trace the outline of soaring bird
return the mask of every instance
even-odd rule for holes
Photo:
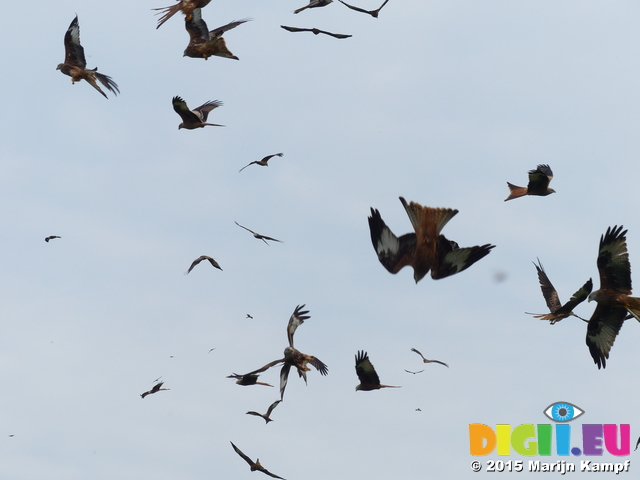
[[[172,104],[175,112],[179,114],[183,121],[179,125],[178,129],[184,128],[189,129],[203,128],[205,126],[225,126],[217,124],[207,123],[206,122],[209,112],[218,107],[223,105],[222,101],[216,100],[207,102],[193,110],[189,109],[185,101],[180,96],[175,96],[172,100]]]
[[[265,420],[266,424],[274,420],[270,419],[270,415],[275,408],[282,400],[277,400],[270,405],[266,413],[264,414],[259,413],[254,411],[249,411],[245,413],[248,414],[261,417]]]
[[[230,442],[233,448],[239,456],[241,456],[250,466],[250,471],[260,471],[274,478],[285,480],[283,477],[278,476],[270,472],[260,464],[259,459],[254,462],[237,447],[231,442]]]
[[[272,387],[274,386],[267,383],[257,381],[259,376],[252,372],[252,373],[241,375],[233,373],[232,375],[227,376],[227,378],[231,378],[236,379],[236,384],[243,386],[260,385]]]
[[[311,8],[315,8],[327,6],[328,4],[332,3],[333,0],[310,0],[309,4],[303,7],[299,8],[292,13],[296,14],[306,9]]]
[[[367,391],[383,388],[401,388],[397,386],[382,385],[376,372],[366,352],[359,350],[355,358],[355,367],[357,375],[361,383],[356,387],[356,391],[360,390]]]
[[[282,243],[281,241],[274,238],[262,235],[255,232],[246,227],[245,227],[234,221],[234,223],[240,227],[252,233],[255,238],[263,240],[267,245],[269,245],[267,241],[267,240],[271,241],[274,241]]]
[[[426,207],[414,202],[407,203],[404,198],[399,197],[411,221],[415,232],[396,237],[383,221],[378,210],[371,208],[371,214],[368,218],[372,243],[380,262],[390,273],[395,274],[408,264],[414,268],[414,279],[417,284],[430,270],[432,279],[440,279],[457,273],[467,268],[488,254],[496,246],[488,244],[464,248],[460,248],[456,242],[449,240],[439,233],[449,220],[459,212],[455,209]]]
[[[418,374],[424,372],[424,369],[417,371],[410,371],[405,369],[404,371],[411,374]]]
[[[65,53],[65,58],[64,63],[60,63],[56,68],[64,74],[70,76],[73,83],[84,79],[103,95],[106,98],[108,98],[97,82],[98,81],[109,90],[117,95],[119,91],[117,84],[108,76],[97,72],[97,68],[91,69],[86,69],[86,61],[83,48],[80,42],[78,17],[76,15],[69,27],[64,37]]]
[[[535,170],[531,170],[528,172],[529,180],[527,187],[520,187],[507,182],[511,194],[504,200],[506,201],[526,195],[545,196],[555,192],[555,190],[549,188],[549,184],[553,177],[552,171],[548,165],[544,164],[539,164]]]
[[[158,382],[157,384],[153,386],[150,390],[145,392],[141,394],[141,398],[143,398],[143,399],[148,395],[156,393],[160,391],[167,390],[171,390],[167,388],[161,388],[164,382]]]
[[[191,265],[186,273],[190,273],[193,268],[201,262],[205,260],[209,261],[213,267],[214,267],[221,270],[222,272],[222,269],[216,260],[211,257],[203,255],[193,261]]]
[[[162,14],[162,16],[159,20],[156,28],[158,28],[170,18],[179,11],[182,11],[185,15],[186,20],[190,20],[192,18],[194,10],[198,8],[202,8],[209,4],[211,0],[181,0],[176,4],[171,6],[152,9],[159,11],[157,15]]]
[[[256,164],[262,166],[268,166],[268,161],[272,158],[276,156],[281,157],[283,156],[283,153],[276,153],[278,154],[274,154],[266,156],[260,160],[258,161],[253,161],[248,164],[238,171],[240,172],[249,166],[253,164]]]
[[[203,58],[206,60],[211,56],[216,56],[238,60],[238,57],[234,55],[228,50],[225,40],[222,36],[225,32],[234,28],[250,20],[248,19],[234,21],[210,31],[207,26],[201,15],[201,10],[198,8],[193,11],[192,19],[185,21],[185,27],[190,36],[190,41],[183,55],[193,58]]]
[[[588,297],[589,301],[595,300],[598,304],[588,323],[586,341],[591,355],[599,369],[606,367],[606,360],[609,356],[609,352],[621,327],[627,316],[627,312],[640,321],[640,298],[631,296],[631,273],[626,241],[627,230],[623,230],[623,226],[608,227],[605,234],[600,239],[597,262],[600,278],[600,289],[592,292]]]
[[[378,18],[378,15],[380,11],[386,4],[389,0],[385,0],[383,4],[378,8],[374,10],[367,10],[354,6],[350,5],[345,2],[341,0],[338,0],[342,3],[349,8],[356,11],[368,14],[375,18]]]
[[[339,39],[343,39],[347,38],[352,37],[352,35],[332,33],[327,31],[321,30],[317,28],[303,28],[287,26],[281,25],[281,28],[291,32],[311,32],[317,35],[321,33],[327,35],[332,36]]]
[[[438,360],[429,360],[424,357],[417,349],[413,348],[411,348],[411,351],[416,353],[422,357],[423,363],[437,363],[443,365],[448,368],[448,364],[445,363]]]
[[[533,314],[534,318],[538,318],[542,320],[548,320],[552,325],[559,321],[570,316],[574,316],[588,323],[588,321],[573,313],[573,309],[579,304],[586,300],[592,290],[593,286],[592,279],[589,279],[579,290],[575,292],[571,298],[566,304],[562,305],[557,292],[545,272],[541,263],[538,258],[538,264],[533,263],[536,268],[541,289],[544,298],[551,313],[545,314]]]
[[[61,238],[60,236],[54,235],[53,236],[49,236],[45,238],[45,242],[47,242],[47,244],[50,240],[54,239]]]

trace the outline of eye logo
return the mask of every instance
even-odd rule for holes
[[[553,404],[552,404],[545,409],[543,413],[550,419],[557,422],[568,422],[573,420],[584,414],[584,411],[577,407],[577,406],[567,402],[558,402]]]

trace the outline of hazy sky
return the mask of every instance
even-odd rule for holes
[[[170,4],[159,1],[62,1],[8,2],[0,20],[3,95],[0,189],[0,216],[3,228],[0,262],[0,477],[7,480],[262,479],[232,449],[229,441],[285,479],[472,479],[470,464],[468,424],[551,424],[542,412],[549,404],[567,400],[586,412],[578,423],[630,423],[633,445],[639,434],[635,374],[640,332],[634,319],[623,327],[604,371],[595,366],[585,344],[586,324],[572,317],[552,326],[523,312],[547,312],[532,262],[539,258],[564,302],[591,276],[599,287],[596,259],[599,238],[610,225],[626,226],[632,273],[640,271],[639,163],[640,141],[640,3],[633,1],[389,1],[376,20],[337,3],[292,14],[307,1],[214,0],[201,12],[210,29],[244,17],[253,19],[224,34],[229,48],[240,60],[182,57],[189,38],[180,13],[157,30],[153,8]],[[416,286],[410,267],[392,276],[377,261],[366,220],[372,206],[398,236],[412,229],[398,196],[429,206],[460,209],[442,233],[462,246],[496,244],[489,255],[459,275],[436,281],[427,276]],[[307,385],[292,372],[284,401],[273,411],[271,424],[244,412],[263,411],[278,397],[277,387],[240,387],[225,376],[250,371],[282,356],[288,319],[297,304],[306,304],[311,316],[296,332],[296,348],[320,358],[329,368],[328,377],[309,371]],[[55,68],[64,58],[63,35],[77,13],[88,66],[112,77],[122,93],[107,100],[83,81],[74,85]],[[193,108],[211,99],[225,102],[209,119],[226,126],[183,131],[170,99],[178,94]],[[507,201],[507,182],[526,185],[528,171],[543,162],[552,166],[554,195]],[[382,382],[403,388],[355,393],[354,355],[367,350]],[[354,36],[345,40],[284,31],[279,25],[313,27]],[[234,221],[284,242],[268,246],[235,225]],[[204,262],[184,276],[191,262],[202,254],[216,258],[223,272]],[[159,376],[171,390],[140,398]],[[450,365],[423,365],[411,346]],[[277,386],[279,367],[265,372],[260,379]],[[244,164],[281,151],[266,167]],[[350,0],[353,4],[374,10],[381,0]],[[528,460],[516,454],[503,458],[494,453],[479,460]],[[589,318],[595,305],[584,302],[575,312]],[[48,234],[63,237],[45,244]],[[602,461],[620,461],[607,453]]]

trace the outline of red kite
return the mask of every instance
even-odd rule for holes
[[[190,273],[193,268],[201,262],[205,260],[209,261],[213,267],[214,267],[221,270],[222,272],[222,269],[216,260],[208,256],[203,255],[193,261],[191,265],[186,273]]]
[[[267,383],[257,381],[259,376],[260,375],[254,374],[253,373],[243,375],[239,375],[234,373],[226,378],[232,378],[236,379],[236,384],[243,386],[260,385],[266,386],[273,387],[273,386]]]
[[[629,296],[631,292],[631,275],[626,240],[627,230],[622,230],[624,226],[609,227],[600,240],[597,264],[600,276],[600,289],[593,292],[589,295],[588,300],[597,302],[597,306],[588,323],[586,341],[591,355],[599,369],[606,367],[606,360],[609,356],[609,352],[622,325],[626,318],[628,312],[640,321],[640,298]]]
[[[448,369],[448,364],[445,363],[438,360],[429,360],[424,357],[417,349],[413,348],[411,348],[411,350],[421,356],[423,360],[423,363],[437,363],[446,366]]]
[[[205,123],[208,117],[209,112],[218,107],[224,105],[220,100],[209,101],[193,110],[190,111],[185,101],[180,96],[175,96],[172,100],[174,111],[179,114],[183,121],[178,128],[192,129],[201,128],[208,125],[211,126],[224,126],[210,123]]]
[[[283,153],[279,153],[275,154],[269,155],[265,157],[258,161],[253,161],[248,164],[238,171],[240,172],[249,166],[253,164],[256,164],[262,166],[268,166],[268,161],[272,158],[276,156],[281,157],[283,156]]]
[[[339,34],[333,33],[315,28],[303,28],[287,26],[281,25],[281,28],[291,32],[311,32],[317,35],[321,33],[327,35],[332,36],[339,39],[343,39],[348,38],[353,36],[351,35],[343,34]]]
[[[559,321],[570,316],[574,316],[588,323],[588,321],[573,313],[573,309],[579,304],[586,300],[591,291],[593,286],[592,279],[589,279],[571,298],[565,305],[562,305],[559,299],[558,293],[550,281],[538,258],[538,265],[534,264],[538,273],[538,277],[543,296],[551,313],[547,314],[533,314],[534,318],[538,318],[542,320],[549,320],[552,325]]]
[[[382,388],[401,388],[397,386],[382,385],[376,372],[366,352],[359,350],[355,358],[355,367],[360,383],[356,388],[356,390],[370,391]]]
[[[158,28],[181,9],[185,15],[187,20],[191,19],[196,8],[202,8],[209,4],[211,0],[180,0],[177,4],[167,7],[156,8],[152,10],[159,10],[158,14],[163,14],[159,20],[156,28]]]
[[[270,415],[275,408],[282,400],[277,400],[270,405],[265,415],[254,411],[249,411],[245,413],[248,414],[261,417],[265,420],[266,424],[274,420],[270,419]]]
[[[308,8],[314,8],[327,6],[328,4],[332,3],[333,0],[310,0],[309,4],[294,11],[293,13],[296,14]]]
[[[365,13],[370,15],[375,18],[378,18],[378,15],[380,11],[386,4],[389,0],[385,0],[383,4],[378,8],[375,10],[370,11],[357,7],[348,4],[341,0],[338,0],[342,3],[349,8],[359,12]]]
[[[47,242],[47,244],[50,240],[60,238],[62,237],[54,235],[53,236],[49,236],[45,238],[45,242]]]
[[[283,243],[281,241],[274,238],[262,235],[255,232],[246,227],[245,227],[234,221],[234,223],[240,227],[252,233],[255,238],[263,240],[267,245],[269,245],[267,241],[267,240],[274,241],[281,243]]]
[[[254,462],[231,442],[230,442],[233,448],[239,456],[241,456],[250,466],[250,471],[260,471],[274,478],[285,480],[283,477],[278,476],[270,472],[261,465],[258,459]]]
[[[113,93],[117,95],[119,91],[117,84],[108,76],[97,72],[97,68],[91,69],[86,69],[86,61],[83,48],[80,43],[78,16],[77,15],[71,23],[64,37],[65,53],[65,61],[57,66],[57,70],[60,70],[64,74],[70,76],[73,83],[84,79],[103,95],[106,98],[108,98],[96,81],[97,80]]]
[[[211,56],[218,56],[238,60],[238,57],[232,54],[228,49],[225,41],[222,36],[225,32],[234,28],[250,20],[245,19],[229,23],[209,32],[206,22],[202,18],[200,8],[194,10],[192,19],[185,22],[186,29],[190,36],[190,41],[183,55],[193,58],[203,58],[206,60]]]
[[[540,164],[535,170],[531,170],[528,172],[529,178],[528,187],[520,187],[507,182],[511,194],[504,200],[506,201],[526,195],[545,196],[555,192],[555,190],[548,188],[549,184],[553,177],[552,171],[548,165]]]
[[[458,210],[447,208],[438,208],[424,207],[414,201],[407,204],[404,198],[399,197],[413,225],[415,232],[396,237],[383,221],[378,210],[371,208],[371,214],[368,218],[372,243],[377,254],[380,262],[390,273],[395,274],[408,264],[414,268],[414,279],[417,284],[430,270],[432,279],[440,279],[457,273],[467,268],[488,254],[496,246],[488,244],[464,248],[460,248],[456,242],[449,240],[439,233],[449,220],[458,213]]]
[[[157,384],[152,387],[152,389],[141,394],[141,398],[143,398],[143,399],[148,395],[156,393],[159,391],[167,390],[171,390],[166,388],[161,388],[164,382],[158,382]]]

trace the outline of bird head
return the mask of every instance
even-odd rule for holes
[[[57,65],[56,70],[61,70],[63,68],[63,64],[61,63]]]

